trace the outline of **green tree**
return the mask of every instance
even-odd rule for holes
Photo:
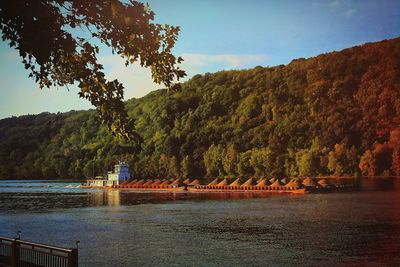
[[[172,88],[174,79],[179,79],[186,73],[177,66],[183,59],[172,54],[172,49],[178,37],[179,27],[153,23],[155,13],[148,6],[136,1],[124,2],[116,0],[88,1],[83,2],[70,0],[56,1],[49,0],[37,1],[22,0],[20,1],[0,1],[0,29],[3,33],[2,38],[9,42],[10,47],[14,47],[18,50],[25,68],[30,72],[29,76],[33,78],[38,82],[40,87],[63,86],[78,84],[80,89],[79,96],[89,100],[97,109],[101,118],[112,132],[129,139],[138,137],[133,131],[133,122],[128,119],[123,103],[123,85],[116,80],[108,81],[105,77],[103,66],[98,61],[99,48],[96,44],[95,39],[108,46],[125,60],[126,65],[139,61],[141,66],[151,68],[153,82],[166,84],[167,88]],[[85,34],[90,37],[77,37],[72,34],[74,28],[85,29]]]
[[[142,98],[125,101],[129,116],[136,119],[135,129],[144,138],[140,148],[129,141],[124,141],[112,136],[105,126],[99,126],[94,111],[75,111],[59,114],[46,113],[9,118],[0,120],[0,178],[70,178],[85,167],[93,159],[97,160],[95,174],[101,174],[121,159],[127,161],[135,178],[155,178],[165,174],[169,177],[174,176],[176,164],[171,162],[173,157],[182,161],[180,166],[186,177],[204,177],[207,172],[211,175],[227,175],[233,164],[227,164],[229,146],[233,145],[238,154],[236,173],[241,176],[253,175],[257,168],[257,175],[296,176],[301,168],[301,174],[336,175],[353,175],[360,172],[359,164],[365,151],[370,150],[375,175],[399,174],[400,168],[399,135],[400,112],[399,79],[400,38],[372,43],[331,54],[326,54],[305,60],[295,60],[290,65],[245,70],[223,71],[213,74],[197,75],[182,85],[182,90],[167,93],[163,90],[154,91]],[[162,153],[166,155],[165,164],[159,164]],[[78,159],[80,166],[74,166]]]
[[[160,177],[169,177],[169,172],[170,160],[168,156],[164,154],[161,154],[159,158],[158,169],[156,172],[157,176]]]
[[[235,145],[229,145],[226,150],[226,153],[224,158],[223,159],[223,166],[224,170],[227,174],[232,176],[236,174],[236,168],[238,161],[238,154],[234,146]]]
[[[188,155],[184,157],[181,163],[181,169],[182,177],[184,178],[188,178],[192,175],[193,171],[193,167],[192,160]]]
[[[256,148],[252,149],[250,163],[255,172],[255,175],[259,177],[261,176],[272,175],[274,170],[274,165],[275,159],[271,150],[267,147],[264,148]]]
[[[83,173],[86,178],[94,178],[95,175],[96,177],[95,168],[95,164],[96,164],[94,160],[89,160],[91,161],[87,161],[83,169]]]
[[[176,157],[174,156],[172,156],[169,161],[168,174],[169,177],[174,178],[179,177],[181,176],[179,163]]]
[[[250,175],[254,173],[254,170],[251,165],[250,160],[251,162],[251,157],[252,151],[250,150],[247,151],[239,154],[239,161],[237,165],[237,174],[238,172],[239,176],[244,177]]]
[[[221,144],[216,145],[212,144],[205,153],[203,157],[207,175],[212,177],[218,175],[223,176],[224,174],[223,164],[222,162],[226,152],[225,151]]]
[[[319,169],[319,158],[315,152],[313,150],[309,149],[301,149],[303,150],[299,150],[296,154],[296,162],[298,167],[299,175],[302,176],[312,176],[316,175]]]

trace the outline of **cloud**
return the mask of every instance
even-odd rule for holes
[[[330,10],[330,11],[335,13],[341,16],[348,17],[348,18],[352,17],[356,14],[357,10],[357,9],[353,7],[353,3],[349,1],[342,1],[336,0],[328,3],[327,6]]]
[[[340,2],[338,1],[333,1],[329,3],[328,6],[332,8],[334,8],[340,5]]]
[[[117,55],[105,55],[100,57],[99,56],[99,61],[104,67],[104,71],[108,80],[118,79],[125,87],[125,99],[141,97],[156,89],[165,88],[163,84],[157,84],[152,81],[150,69],[143,68],[137,63],[125,67],[125,61]],[[181,67],[183,69],[187,72],[187,77],[181,81],[184,81],[196,74],[221,70],[234,69],[252,67],[265,61],[267,57],[261,54],[247,54],[243,55],[225,54],[215,55],[201,54],[185,53],[180,55],[185,59]]]
[[[184,58],[183,67],[187,72],[189,76],[199,73],[209,72],[221,70],[234,69],[252,67],[263,62],[267,59],[266,55],[260,54],[246,54],[242,55],[228,54],[213,55],[203,54],[186,53],[181,55]]]
[[[121,58],[117,55],[109,55],[99,57],[99,62],[103,65],[105,70],[106,78],[110,80],[116,79],[124,85],[125,89],[125,99],[128,99],[134,97],[136,98],[141,97],[156,89],[163,88],[165,86],[154,83],[151,77],[151,69],[141,67],[139,63],[135,63],[126,67],[124,59]]]
[[[344,16],[348,17],[352,17],[356,12],[357,10],[354,8],[350,9],[349,9],[344,12]]]
[[[204,66],[209,65],[215,63],[225,64],[228,68],[237,68],[244,67],[251,64],[255,64],[266,60],[266,56],[261,54],[234,55],[232,54],[211,55],[203,54],[192,54],[189,53],[185,54],[181,54],[187,64],[195,65],[200,66]]]

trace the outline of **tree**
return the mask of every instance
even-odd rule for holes
[[[190,177],[193,171],[193,167],[192,160],[189,156],[185,156],[182,161],[181,164],[181,170],[182,176],[183,178],[187,178]]]
[[[293,149],[289,148],[288,150],[287,148],[287,157],[284,164],[285,169],[285,173],[286,177],[294,177],[299,175],[298,167],[296,161],[296,151]]]
[[[400,148],[398,147],[394,149],[392,155],[392,169],[396,176],[400,177]]]
[[[92,176],[91,160],[95,159],[95,175],[101,174],[119,160],[124,160],[128,163],[135,178],[161,178],[168,168],[168,177],[176,177],[180,170],[183,177],[204,177],[208,169],[210,176],[224,176],[231,170],[234,157],[228,156],[229,147],[233,145],[238,154],[235,172],[241,176],[277,176],[298,176],[300,172],[305,175],[352,175],[370,169],[372,175],[400,175],[400,98],[392,96],[400,91],[400,75],[383,76],[377,80],[381,73],[392,72],[399,73],[400,38],[373,44],[368,44],[341,52],[323,55],[282,66],[199,75],[182,84],[182,90],[166,94],[165,91],[156,91],[140,99],[131,99],[126,102],[126,108],[130,116],[136,119],[136,130],[142,134],[143,142],[140,148],[129,142],[111,136],[105,127],[99,127],[95,119],[95,112],[89,111],[22,116],[0,120],[0,178],[37,177],[66,178],[81,177],[86,165],[86,173]],[[69,167],[67,173],[63,171],[61,159],[66,160]],[[239,118],[245,114],[249,115],[242,125]],[[345,74],[334,74],[343,71],[343,62],[347,62]],[[362,165],[360,159],[368,149],[370,156],[364,156]],[[160,165],[160,157],[163,153],[167,156]],[[381,112],[380,118],[368,117]],[[183,169],[177,170],[177,165],[174,156]],[[372,66],[375,71],[364,76]],[[251,104],[258,106],[253,113]],[[340,62],[339,67],[332,66]],[[337,87],[332,91],[333,83]]]
[[[345,144],[341,143],[342,144],[336,144],[334,148],[328,155],[328,169],[335,175],[341,176],[344,175],[359,175],[359,158],[358,153],[355,147],[348,148]]]
[[[88,160],[83,169],[83,173],[85,177],[90,178],[94,178],[95,174],[96,176],[95,169],[95,160]]]
[[[250,163],[253,168],[255,172],[255,176],[259,177],[263,176],[270,175],[273,173],[274,169],[274,157],[272,152],[269,147],[265,147],[263,148],[256,148],[252,149],[251,160],[250,158]]]
[[[174,56],[171,51],[178,37],[179,27],[157,24],[153,23],[155,13],[147,6],[136,1],[125,3],[118,0],[85,1],[69,0],[45,0],[41,1],[29,0],[8,1],[0,1],[0,26],[3,41],[8,41],[10,46],[18,50],[25,68],[30,72],[29,76],[35,79],[41,88],[55,85],[62,86],[77,84],[80,89],[79,96],[87,99],[97,108],[100,118],[114,134],[130,139],[137,139],[138,135],[133,130],[133,120],[129,120],[123,104],[123,85],[116,80],[110,81],[106,80],[102,65],[98,63],[99,46],[95,44],[94,40],[98,40],[109,47],[125,60],[126,65],[139,61],[141,66],[151,68],[152,77],[155,82],[165,84],[167,88],[174,88],[173,81],[185,76],[185,72],[175,65],[182,62],[183,58]],[[83,30],[88,37],[79,37],[72,34],[77,27]]]
[[[253,151],[249,150],[245,152],[239,154],[239,161],[237,165],[237,172],[239,175],[239,176],[243,177],[254,173],[254,171],[250,164],[252,152]]]
[[[204,154],[203,158],[204,160],[204,167],[205,165],[207,175],[212,177],[215,176],[220,175],[220,176],[224,175],[223,165],[222,161],[225,156],[226,152],[225,148],[220,144],[216,145],[212,144]]]
[[[314,151],[310,149],[301,149],[303,150],[299,150],[296,154],[296,162],[298,167],[298,171],[301,177],[302,176],[311,176],[315,175],[318,170],[319,166],[319,159]]]
[[[361,171],[364,176],[374,176],[377,174],[377,170],[376,161],[373,154],[370,150],[367,150],[362,156],[360,160],[359,167]]]
[[[163,154],[161,154],[159,158],[158,166],[158,170],[155,172],[161,177],[168,177],[169,173],[169,168],[170,160],[167,155]]]
[[[393,148],[392,157],[392,170],[394,173],[396,175],[400,177],[400,127],[398,127],[391,132],[389,141],[389,145]]]
[[[174,156],[172,156],[169,161],[168,174],[169,177],[174,178],[175,178],[180,176],[180,168],[179,163],[176,157]]]
[[[238,161],[238,154],[234,146],[235,145],[229,145],[226,150],[226,153],[224,158],[223,159],[223,167],[225,171],[228,175],[235,175],[235,171]]]
[[[392,156],[393,148],[386,142],[383,144],[378,143],[374,145],[374,147],[373,154],[376,161],[377,169],[377,174],[385,176],[390,174],[390,170],[392,166]]]

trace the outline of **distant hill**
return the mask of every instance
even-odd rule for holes
[[[257,67],[249,70],[227,71],[195,76],[184,84],[179,92],[168,93],[164,90],[155,91],[142,98],[127,100],[126,105],[129,115],[136,119],[136,128],[143,138],[141,146],[117,140],[110,135],[105,128],[98,126],[95,112],[87,111],[52,114],[47,113],[3,119],[0,123],[0,178],[78,178],[103,173],[119,160],[128,162],[135,176],[144,178],[240,176],[357,175],[400,175],[400,38],[362,45],[306,59],[298,59],[285,66],[267,67]]]

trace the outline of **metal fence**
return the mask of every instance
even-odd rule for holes
[[[37,243],[15,239],[0,237],[0,266],[23,267],[27,266],[32,267],[38,266],[51,267],[74,267],[78,266],[78,249],[74,248],[69,249],[51,246],[44,244]]]

